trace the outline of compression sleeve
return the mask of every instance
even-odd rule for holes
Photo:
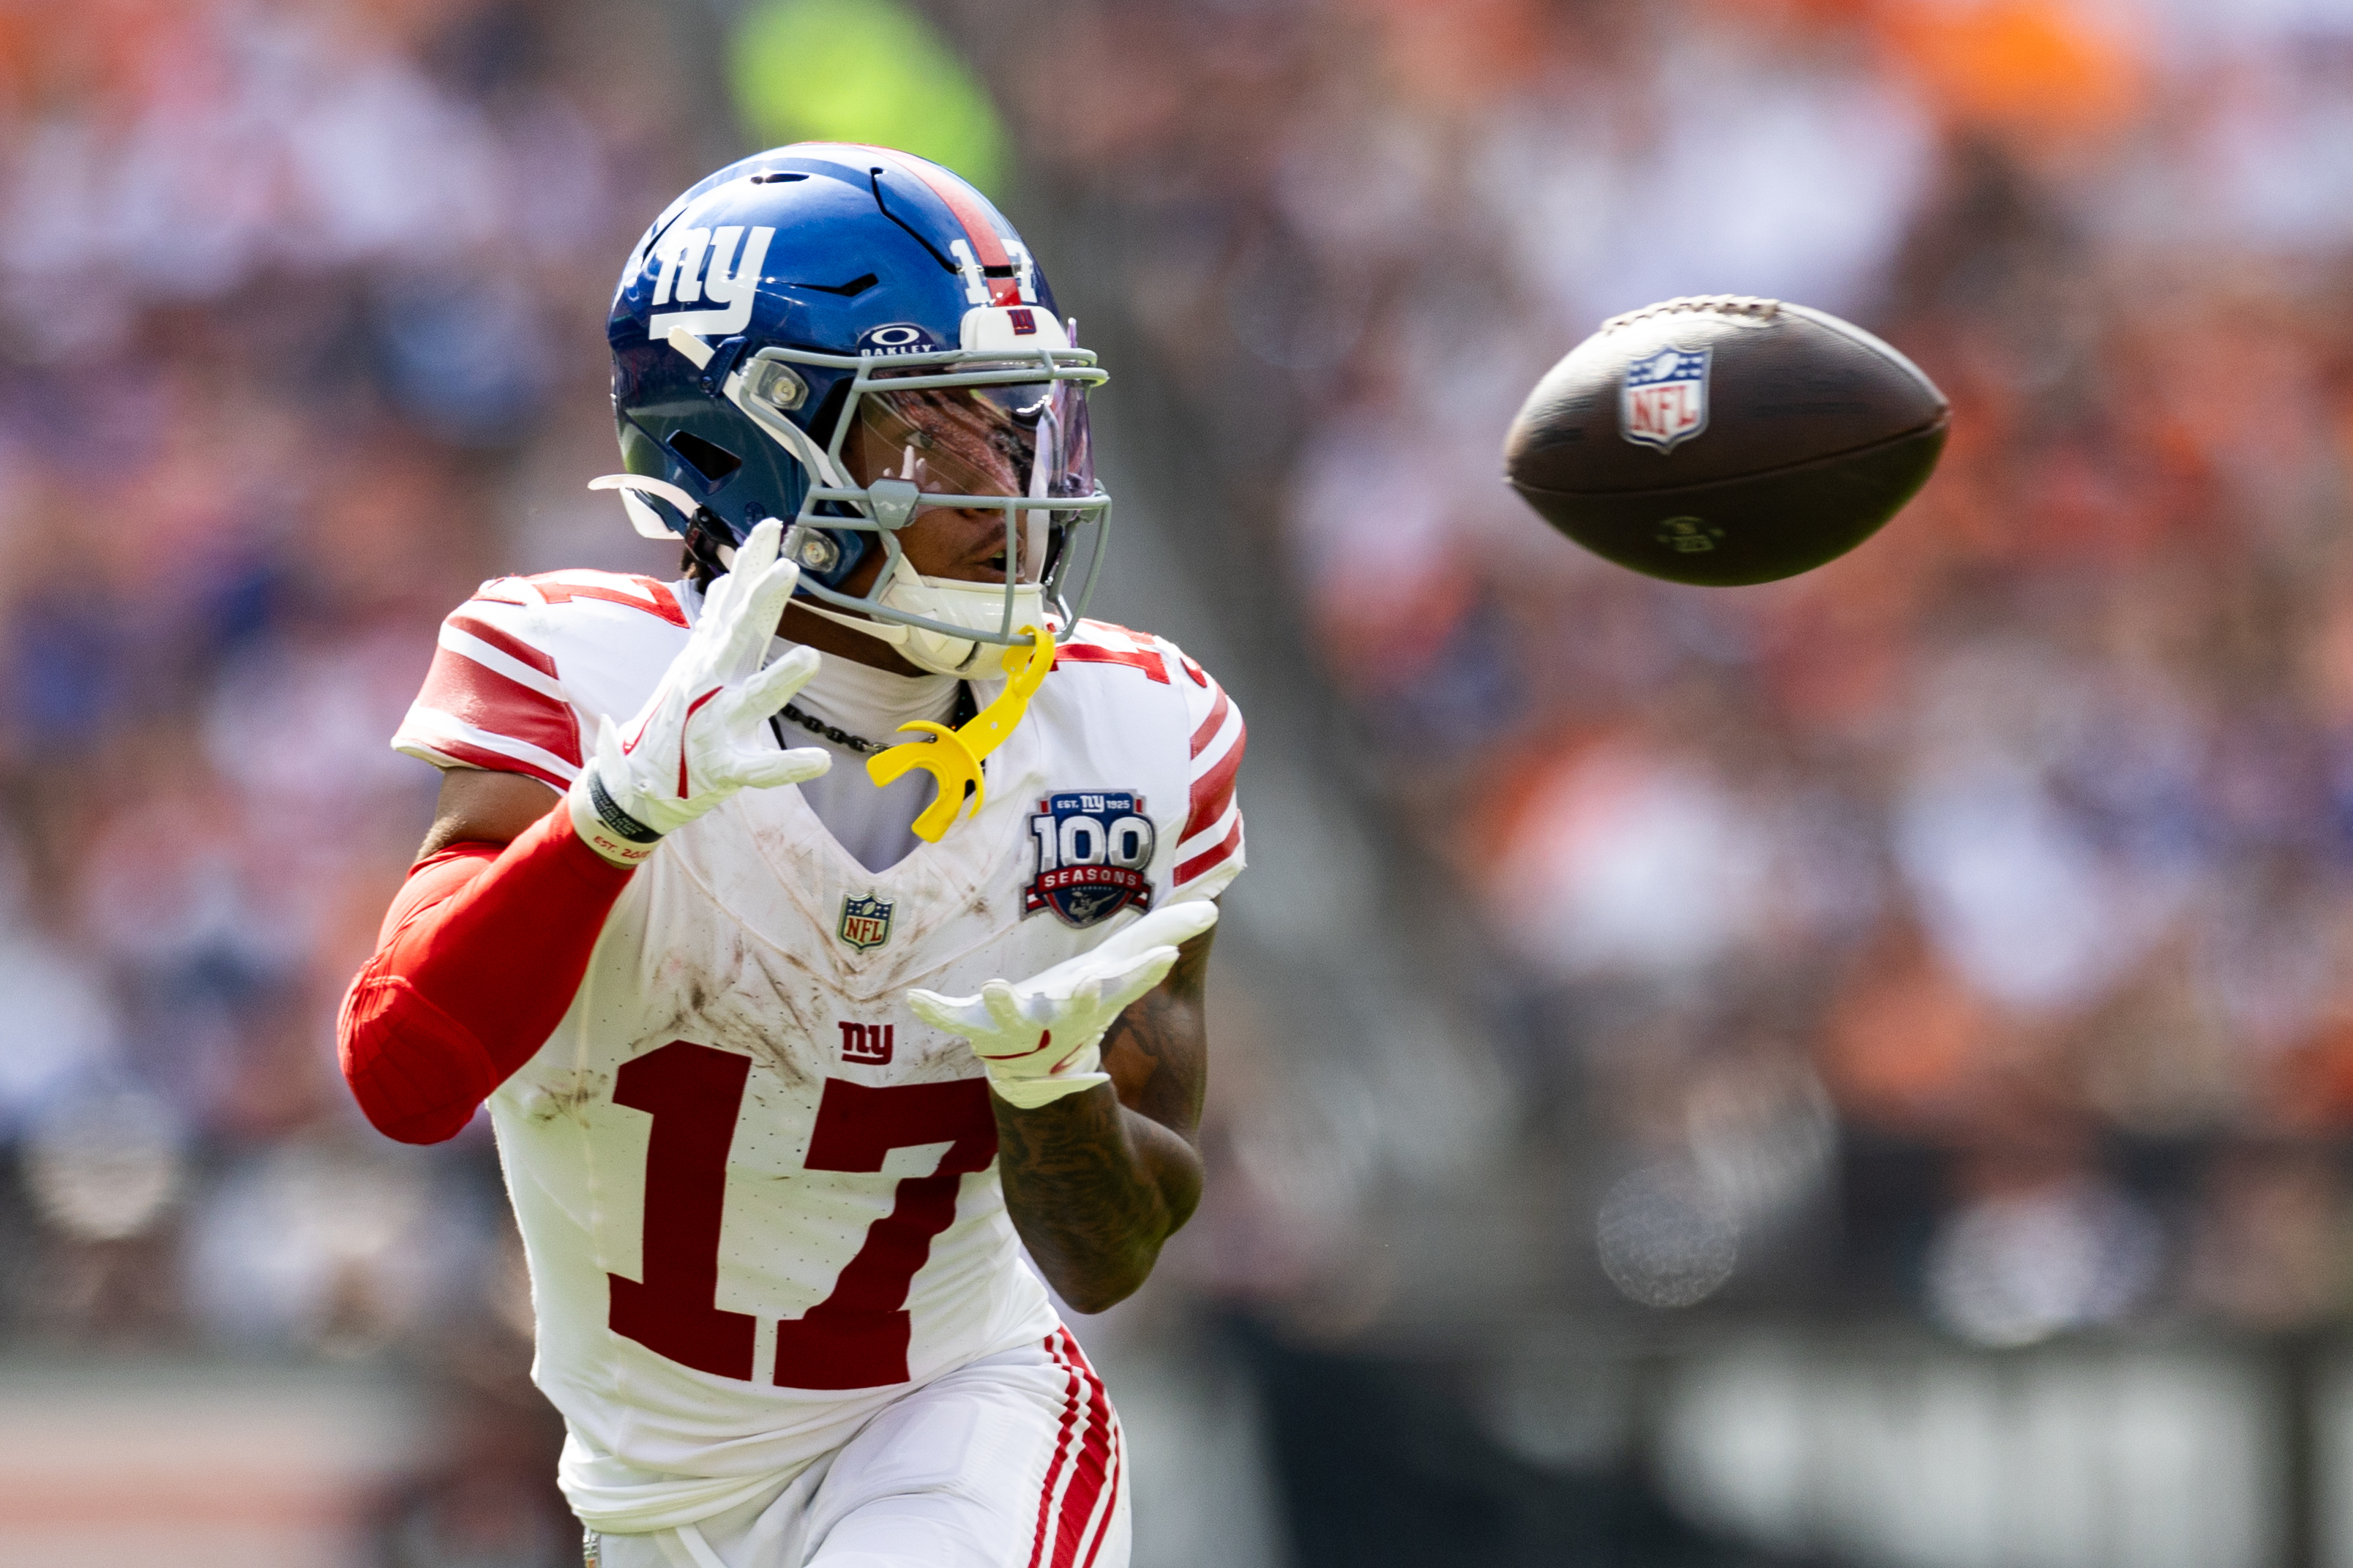
[[[452,846],[416,865],[385,920],[375,952],[347,993],[338,1021],[339,1055],[344,1077],[370,1122],[391,1138],[416,1144],[443,1141],[460,1131],[482,1100],[536,1052],[567,1011],[607,915],[632,873],[603,859],[581,841],[561,804],[504,847],[477,841]]]

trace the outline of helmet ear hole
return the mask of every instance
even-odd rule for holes
[[[717,486],[742,467],[742,458],[711,441],[690,432],[681,431],[672,434],[668,444],[671,450],[708,483]]]
[[[699,587],[707,589],[711,583],[728,570],[728,563],[720,557],[721,547],[732,547],[733,542],[717,530],[724,528],[707,510],[699,509],[685,532],[681,571],[693,579]]]

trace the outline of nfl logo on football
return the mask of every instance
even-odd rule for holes
[[[1628,363],[1621,391],[1621,432],[1628,442],[1652,447],[1664,453],[1704,430],[1708,416],[1707,383],[1712,350],[1688,351],[1669,346]]]
[[[881,944],[889,938],[894,904],[871,895],[863,897],[845,896],[839,928],[839,935],[845,943],[860,952]]]
[[[1155,829],[1143,812],[1142,799],[1131,792],[1060,793],[1044,798],[1030,821],[1036,855],[1036,871],[1024,897],[1024,915],[1050,909],[1066,924],[1079,929],[1099,924],[1129,907],[1149,910],[1153,889],[1145,871],[1155,847]]]

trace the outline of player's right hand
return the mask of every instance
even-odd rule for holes
[[[600,721],[591,759],[572,784],[566,801],[575,830],[594,850],[618,865],[636,865],[652,854],[661,837],[712,809],[739,790],[797,784],[826,773],[832,759],[822,748],[777,749],[766,723],[818,669],[819,655],[801,647],[765,669],[760,666],[797,584],[798,566],[779,557],[783,523],[770,518],[759,523],[738,549],[731,571],[712,581],[691,634],[644,708],[624,726]]]

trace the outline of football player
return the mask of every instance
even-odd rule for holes
[[[981,195],[943,167],[880,148],[800,143],[749,158],[691,187],[650,227],[624,268],[608,325],[624,473],[607,479],[640,531],[684,540],[687,574],[674,582],[581,570],[492,581],[444,621],[431,672],[393,744],[445,770],[438,818],[339,1020],[344,1073],[372,1122],[405,1142],[448,1139],[487,1101],[533,1279],[539,1383],[568,1423],[559,1479],[605,1568],[1117,1568],[1128,1559],[1126,1456],[1113,1405],[1021,1250],[1071,1307],[1092,1312],[1133,1292],[1198,1198],[1203,975],[1218,894],[1242,868],[1241,715],[1206,671],[1165,639],[1082,618],[1110,505],[1092,475],[1084,396],[1104,375],[1072,335],[1021,238]]]

